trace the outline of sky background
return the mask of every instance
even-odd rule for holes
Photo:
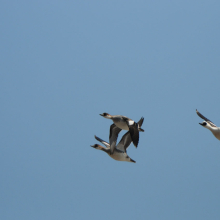
[[[26,220],[97,219],[180,220],[220,220],[220,142],[208,131],[197,123],[204,121],[196,115],[196,109],[220,127],[220,19],[219,14],[220,2],[216,0],[138,1],[123,0],[101,1],[53,1],[1,1],[0,14],[0,98],[1,106],[0,147],[0,219],[5,220],[21,219]],[[140,140],[137,150],[132,143],[128,150],[128,155],[137,163],[117,162],[104,153],[89,146],[97,143],[94,134],[108,142],[109,130],[112,121],[99,116],[104,112],[124,115],[138,121],[143,115],[145,119],[142,128],[146,131],[140,134]],[[122,131],[119,138],[126,132]]]

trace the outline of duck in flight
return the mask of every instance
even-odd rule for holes
[[[200,125],[210,130],[217,139],[220,140],[220,127],[217,127],[215,124],[205,117],[196,109],[196,111],[197,115],[203,119],[204,121],[201,123],[199,123]]]
[[[107,147],[104,147],[98,144],[92,145],[90,146],[96,149],[101,150],[105,152],[112,158],[118,161],[124,161],[136,163],[136,161],[135,161],[128,156],[126,150],[132,142],[131,137],[129,132],[127,132],[121,139],[117,146],[115,147],[114,152],[115,153],[111,154],[110,144],[106,142],[100,138],[96,136],[95,135],[96,140],[100,141],[100,142],[106,146]]]

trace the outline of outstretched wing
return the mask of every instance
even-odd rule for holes
[[[138,124],[135,122],[131,125],[130,126],[127,120],[126,122],[129,128],[129,130],[131,137],[133,143],[136,148],[137,148],[139,140],[139,137]]]
[[[143,123],[144,119],[143,116],[137,123],[139,127],[141,127]]]
[[[199,112],[198,112],[197,108],[196,111],[197,115],[203,119],[208,123],[211,125],[209,126],[216,127],[217,127],[213,122],[208,119]]]
[[[128,131],[128,132],[124,134],[117,146],[116,148],[124,152],[126,152],[127,147],[128,148],[132,141],[130,133],[130,131]]]
[[[108,143],[100,138],[96,136],[95,137],[96,141],[97,140],[103,144],[108,148],[110,148],[110,147],[109,143]]]
[[[109,141],[110,145],[111,153],[113,153],[117,142],[118,135],[119,133],[122,129],[118,128],[115,124],[112,124],[110,127]]]

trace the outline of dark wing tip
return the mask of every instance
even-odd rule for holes
[[[140,129],[141,125],[142,126],[144,119],[144,117],[142,117],[137,123]]]
[[[196,109],[196,112],[199,117],[205,120],[209,120],[205,117]]]
[[[139,140],[139,134],[138,127],[137,123],[133,123],[135,124],[131,126],[129,126],[129,130],[131,137],[133,143],[136,148],[137,148]]]
[[[95,135],[95,139],[99,141],[101,141],[101,139]]]
[[[130,158],[130,160],[131,162],[136,163],[136,161],[134,161],[134,160]]]
[[[138,146],[139,140],[139,136],[132,136],[131,139],[132,137],[132,141],[135,147],[137,148]]]

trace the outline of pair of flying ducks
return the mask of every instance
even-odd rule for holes
[[[116,160],[120,161],[124,161],[131,162],[135,163],[135,161],[133,160],[128,156],[126,151],[132,141],[134,145],[137,148],[139,140],[139,131],[145,132],[144,131],[141,127],[143,123],[144,119],[143,116],[136,124],[136,122],[129,118],[121,115],[111,115],[107,113],[99,114],[105,118],[110,119],[114,122],[110,127],[109,142],[109,143],[106,142],[100,138],[96,136],[95,137],[96,139],[106,146],[106,148],[100,145],[97,144],[90,146],[96,149],[101,150],[105,152],[111,157]],[[119,143],[116,146],[118,135],[121,130],[127,130],[129,131],[125,134],[124,134]]]
[[[134,162],[135,164],[135,161],[133,160],[127,155],[126,150],[133,141],[134,146],[137,147],[139,140],[139,131],[144,131],[141,127],[143,123],[144,119],[143,116],[137,123],[134,121],[124,116],[119,115],[115,115],[113,116],[107,113],[100,114],[100,115],[108,119],[110,119],[114,122],[110,127],[109,143],[106,142],[99,138],[100,137],[95,136],[95,138],[106,146],[106,148],[100,145],[96,144],[91,146],[93,148],[101,150],[105,152],[111,157],[116,160],[121,161]],[[197,115],[203,119],[204,120],[201,124],[200,122],[199,124],[206,128],[210,130],[217,139],[220,140],[220,127],[218,127],[212,122],[201,114],[201,113],[196,110]],[[116,147],[116,144],[118,136],[118,135],[121,130],[129,130],[122,138]]]

